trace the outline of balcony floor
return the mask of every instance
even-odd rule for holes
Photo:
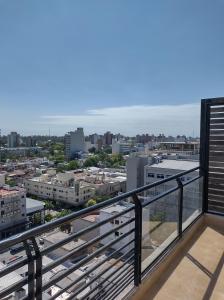
[[[179,243],[179,249],[170,254],[170,258],[165,258],[156,271],[144,279],[142,284],[131,299],[135,300],[139,299],[144,300],[154,299],[161,300],[174,300],[178,299],[185,300],[204,300],[208,299],[219,300],[224,299],[224,218],[208,215],[201,218],[202,220],[192,226],[193,233],[187,233],[182,242]]]

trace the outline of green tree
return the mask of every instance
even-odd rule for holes
[[[95,205],[97,203],[96,200],[92,199],[89,199],[86,205],[88,207]]]
[[[96,148],[95,147],[91,147],[89,150],[90,153],[94,153],[95,155],[96,151]]]
[[[80,168],[80,166],[78,160],[74,160],[70,161],[66,167],[67,170],[74,170]]]
[[[92,156],[86,159],[84,163],[84,167],[90,167],[94,166],[97,167],[99,162],[99,158],[95,155],[93,156]]]
[[[56,216],[56,218],[60,218],[65,216],[73,212],[69,209],[66,209],[62,210],[63,211],[57,213]]]
[[[49,210],[53,210],[55,207],[55,206],[52,201],[46,200],[45,203],[45,209]]]
[[[45,217],[45,222],[50,222],[53,218],[54,217],[50,214],[46,214]]]
[[[41,216],[38,212],[38,214],[35,214],[34,217],[34,224],[37,225],[41,224]]]

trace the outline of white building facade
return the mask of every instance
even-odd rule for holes
[[[58,201],[63,202],[70,205],[77,206],[82,204],[86,202],[93,196],[95,192],[94,188],[87,184],[75,181],[73,172],[68,172],[64,173],[59,173],[55,176],[50,176],[46,174],[31,179],[27,179],[23,182],[28,194],[34,195],[40,198]]]
[[[0,237],[3,238],[9,237],[11,235],[19,232],[25,227],[26,221],[26,194],[24,189],[16,187],[12,188],[8,186],[4,185],[0,187],[0,230],[1,234]]]
[[[122,141],[113,141],[112,146],[112,154],[128,154],[131,150],[131,145],[129,143]]]

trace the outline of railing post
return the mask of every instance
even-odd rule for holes
[[[178,236],[181,237],[182,237],[182,231],[183,215],[183,184],[181,180],[181,178],[177,178],[176,180],[179,188],[178,207]]]
[[[26,241],[23,242],[27,257],[28,261],[28,299],[30,300],[34,300],[35,298],[35,283],[34,264],[34,260],[30,247],[29,243]]]
[[[142,206],[140,201],[137,195],[133,193],[132,197],[134,201],[135,207],[135,253],[134,272],[135,272],[134,277],[134,282],[135,286],[138,286],[141,282],[141,261],[142,241]]]
[[[210,127],[210,106],[209,101],[205,100],[201,100],[201,113],[200,144],[200,174],[204,176],[203,181],[203,191],[202,195],[203,199],[202,208],[204,214],[208,211],[208,182],[209,162],[209,139],[210,135],[209,131]]]
[[[35,237],[31,238],[32,243],[34,248],[36,260],[36,288],[35,290],[36,300],[42,300],[42,257],[37,243]]]

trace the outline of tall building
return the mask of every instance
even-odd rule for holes
[[[148,164],[149,158],[146,156],[134,156],[128,158],[126,163],[127,173],[127,191],[131,191],[131,190],[135,189],[144,185],[144,167]]]
[[[27,147],[35,147],[36,145],[36,141],[32,136],[28,136],[23,138],[23,142],[26,148]]]
[[[92,144],[97,144],[97,143],[99,139],[100,138],[98,134],[95,133],[95,134],[90,135],[90,140]]]
[[[85,150],[85,140],[83,128],[77,128],[77,130],[70,132],[65,135],[65,156],[67,160],[73,159],[78,152],[84,152]]]
[[[8,147],[11,148],[19,147],[20,143],[20,135],[16,133],[18,132],[11,132],[8,136]]]
[[[108,132],[105,133],[103,139],[105,145],[111,145],[112,144],[113,134],[112,133],[108,131]]]

